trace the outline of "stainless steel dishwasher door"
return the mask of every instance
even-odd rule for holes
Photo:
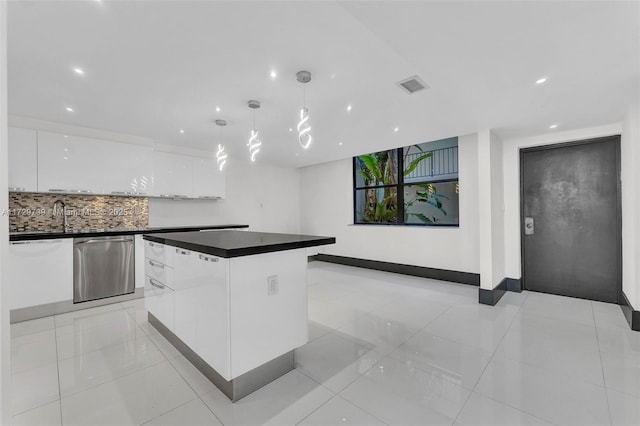
[[[73,262],[74,266],[74,303],[82,302],[131,293],[135,292],[134,271],[134,236],[111,236],[109,237],[96,237],[74,238]]]

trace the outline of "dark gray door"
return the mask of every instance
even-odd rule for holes
[[[614,136],[579,142],[521,150],[522,215],[523,281],[524,289],[607,302],[617,303],[621,279],[621,223],[619,177],[620,136]]]

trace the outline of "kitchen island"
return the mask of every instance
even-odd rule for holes
[[[335,238],[301,235],[222,230],[191,233],[145,234],[145,301],[150,323],[162,334],[196,367],[234,402],[294,368],[293,350],[307,343],[308,337],[307,287],[306,280],[308,255],[317,253],[315,247],[335,243]]]

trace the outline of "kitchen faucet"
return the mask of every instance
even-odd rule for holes
[[[69,231],[69,227],[68,220],[66,212],[66,205],[60,198],[53,203],[53,206],[52,217],[55,216],[56,210],[56,205],[59,204],[62,206],[63,216],[63,232],[66,232],[65,233]]]

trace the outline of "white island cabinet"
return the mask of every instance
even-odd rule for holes
[[[307,248],[334,243],[335,238],[298,235],[229,231],[153,234],[144,236],[146,241],[158,247],[147,246],[146,258],[162,261],[169,253],[173,262],[171,284],[163,283],[156,275],[154,292],[145,291],[145,305],[149,313],[149,322],[207,377],[234,402],[294,368],[293,350],[305,344],[308,338],[307,286],[306,282],[307,262]]]

